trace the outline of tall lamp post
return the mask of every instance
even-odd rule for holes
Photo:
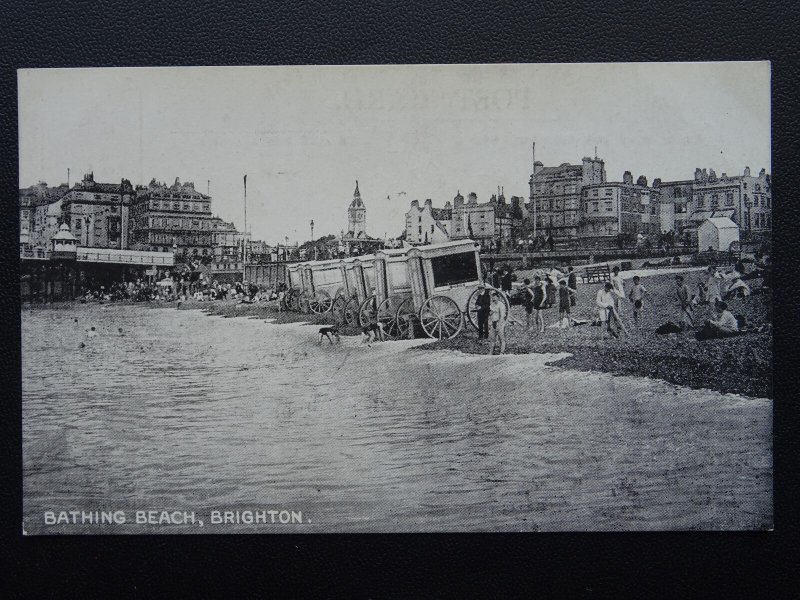
[[[316,262],[317,258],[317,248],[316,244],[314,240],[314,223],[313,218],[310,222],[311,236],[311,241],[314,247],[314,259]]]

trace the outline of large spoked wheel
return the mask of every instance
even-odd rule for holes
[[[431,338],[450,339],[458,335],[463,326],[463,316],[456,302],[447,296],[432,296],[423,303],[419,313],[420,323],[425,333]]]
[[[359,307],[358,318],[359,325],[362,327],[366,327],[371,323],[376,321],[377,317],[377,298],[374,296],[370,296],[361,303]]]
[[[318,290],[310,302],[310,310],[316,314],[324,314],[329,312],[332,308],[334,302],[329,293],[323,290]]]
[[[377,319],[379,323],[383,325],[383,332],[387,339],[395,340],[404,336],[396,318],[398,308],[403,299],[399,297],[390,297],[384,300],[378,305],[377,314]],[[405,334],[407,335],[407,328]]]
[[[395,320],[400,338],[409,338],[412,333],[413,322],[416,318],[413,301],[413,297],[408,297],[401,301],[397,308],[395,315]]]
[[[359,319],[359,311],[360,305],[356,296],[354,296],[347,301],[344,307],[343,314],[343,321],[345,325],[350,325],[357,324]]]
[[[299,300],[300,292],[298,289],[294,288],[288,291],[287,296],[286,302],[288,309],[294,311],[299,311],[300,307],[300,298]]]
[[[478,331],[478,320],[477,316],[478,312],[477,300],[481,290],[479,286],[473,291],[468,300],[466,314],[468,322]],[[510,310],[510,304],[508,299],[505,294],[501,291],[489,286],[489,290],[490,294],[496,291],[500,294],[500,297],[504,303],[506,308],[506,314],[509,314]]]

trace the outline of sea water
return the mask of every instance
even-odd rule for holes
[[[765,529],[772,524],[772,401],[677,387],[663,381],[566,370],[548,365],[557,355],[480,356],[420,349],[426,340],[378,343],[361,347],[358,338],[343,337],[341,344],[317,343],[317,327],[301,324],[279,325],[256,319],[210,317],[198,311],[137,306],[81,305],[22,312],[24,529],[25,533],[259,533],[383,531],[564,531],[702,529]],[[95,338],[85,334],[92,325],[99,332]],[[97,522],[78,513],[96,512]]]

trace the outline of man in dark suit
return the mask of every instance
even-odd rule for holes
[[[478,308],[477,314],[478,326],[478,339],[488,339],[489,336],[488,323],[491,301],[491,297],[488,286],[485,283],[477,297],[476,303]]]

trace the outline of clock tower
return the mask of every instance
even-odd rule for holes
[[[366,209],[361,198],[358,185],[358,181],[356,181],[356,185],[352,201],[348,209],[348,232],[352,232],[353,237],[359,236],[359,234],[366,235],[365,229]]]

